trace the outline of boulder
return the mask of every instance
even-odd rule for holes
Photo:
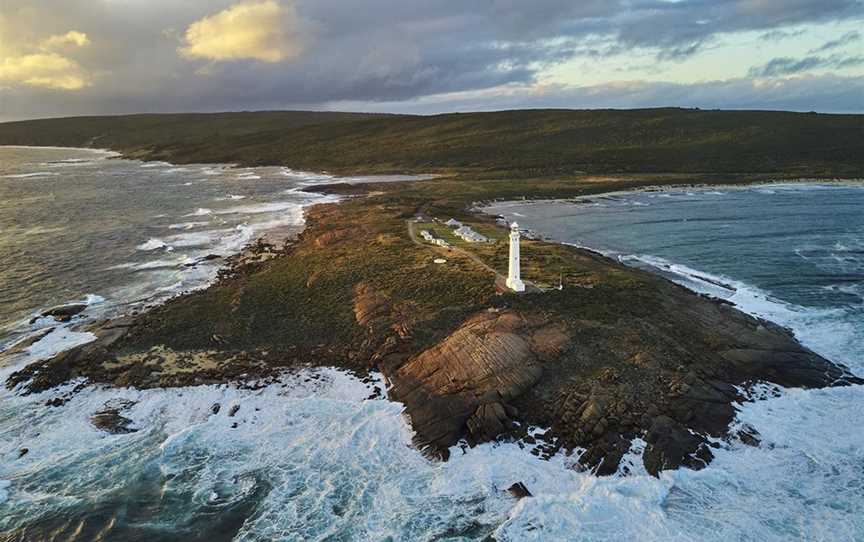
[[[527,497],[532,497],[532,494],[524,484],[523,482],[517,482],[510,486],[507,491],[510,495],[517,499],[521,499]]]
[[[86,310],[88,305],[83,303],[74,303],[76,304],[71,304],[54,307],[42,312],[39,317],[35,317],[30,320],[31,325],[35,323],[39,318],[46,317],[51,317],[60,322],[68,322],[75,316]]]

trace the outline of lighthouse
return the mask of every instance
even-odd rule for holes
[[[506,281],[506,286],[516,292],[525,292],[525,286],[521,279],[520,264],[520,233],[518,224],[515,221],[511,226],[509,254],[509,262],[508,277]]]

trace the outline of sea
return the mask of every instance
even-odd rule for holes
[[[371,384],[333,368],[286,373],[278,382],[254,388],[219,385],[145,391],[85,385],[61,407],[47,407],[45,402],[71,392],[80,382],[35,395],[0,387],[0,540],[244,541],[671,540],[864,540],[864,387],[823,390],[763,389],[766,399],[742,404],[736,423],[753,425],[764,438],[759,448],[721,441],[714,463],[702,471],[669,471],[654,479],[639,467],[642,444],[637,441],[625,460],[629,472],[603,478],[578,470],[574,456],[562,454],[543,462],[517,443],[486,444],[465,451],[455,447],[448,462],[430,461],[411,445],[412,432],[400,404],[370,397]],[[35,333],[48,333],[43,339],[0,362],[0,380],[30,362],[94,338],[80,326],[94,320],[140,310],[213,281],[221,260],[202,260],[209,255],[228,256],[262,234],[299,232],[305,206],[336,199],[301,190],[316,183],[410,180],[406,177],[342,178],[278,168],[239,168],[228,165],[183,165],[125,160],[103,150],[0,147],[0,342],[5,348]],[[864,186],[814,183],[630,193],[563,201],[499,203],[485,209],[557,241],[590,247],[790,327],[806,345],[864,375]],[[134,432],[112,435],[94,428],[89,417],[108,407],[120,408]],[[46,308],[71,302],[87,303],[87,309],[66,325],[39,316]],[[516,501],[505,489],[522,481],[535,496]]]

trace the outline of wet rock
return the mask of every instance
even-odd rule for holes
[[[524,484],[523,482],[517,482],[510,486],[507,490],[510,495],[517,499],[520,499],[528,497],[532,497],[533,495]]]
[[[658,416],[654,420],[650,429],[645,438],[648,444],[643,455],[644,466],[649,473],[657,477],[662,470],[674,469],[684,466],[697,470],[705,467],[713,458],[712,454],[705,438],[691,432],[685,426],[666,416]]]
[[[239,410],[240,409],[240,405],[233,405],[230,409],[228,415],[230,417],[234,417],[235,415]]]
[[[757,447],[761,445],[761,437],[758,431],[750,425],[744,425],[734,435],[739,441],[748,446]]]
[[[468,434],[473,437],[476,441],[482,442],[492,440],[512,428],[513,422],[508,416],[504,407],[499,401],[480,405],[475,412],[467,421]]]
[[[88,305],[83,303],[79,304],[72,304],[59,306],[51,308],[41,313],[39,317],[36,317],[30,320],[31,325],[35,323],[39,318],[46,317],[52,317],[59,322],[68,322],[76,315],[86,310]]]
[[[27,448],[22,448],[19,450],[18,459],[19,459],[23,457],[29,453],[29,449]]]
[[[221,405],[218,403],[214,403],[211,408],[211,411],[213,415],[214,415],[218,414],[221,408]]]
[[[126,434],[135,432],[138,430],[129,427],[134,421],[121,415],[120,412],[126,410],[136,403],[125,399],[116,399],[106,402],[102,409],[93,415],[90,420],[92,425],[97,428],[111,434]]]

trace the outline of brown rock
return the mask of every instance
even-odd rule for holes
[[[390,315],[390,304],[388,298],[382,294],[376,291],[366,283],[359,283],[354,288],[354,310],[355,318],[358,324],[364,327],[368,327],[386,325]]]
[[[510,423],[504,404],[533,386],[542,373],[541,363],[532,349],[530,338],[532,331],[521,316],[510,310],[496,313],[484,312],[471,317],[458,329],[442,342],[410,360],[390,376],[392,397],[405,403],[417,435],[418,444],[440,451],[452,445],[468,432],[477,440],[490,440],[508,428]]]

